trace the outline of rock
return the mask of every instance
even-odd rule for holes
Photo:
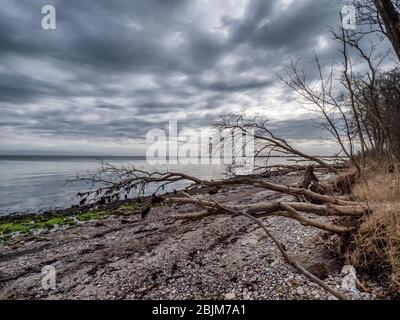
[[[226,293],[224,296],[226,300],[234,300],[236,298],[236,294],[233,292],[228,292],[230,293]]]
[[[321,295],[319,291],[318,290],[314,290],[312,293],[312,295],[313,295],[315,299],[320,299]]]
[[[304,289],[302,287],[298,287],[296,291],[297,294],[301,296],[304,295]]]
[[[347,291],[349,291],[353,293],[358,294],[360,293],[356,286],[356,285],[358,281],[356,274],[355,268],[353,266],[349,265],[345,265],[342,269],[341,274],[345,275],[342,279],[341,284],[341,289]]]
[[[317,277],[322,280],[326,279],[328,276],[328,271],[327,267],[324,263],[318,262],[319,263],[314,263],[309,265],[305,267],[305,269]]]

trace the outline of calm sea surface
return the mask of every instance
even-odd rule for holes
[[[91,156],[0,156],[0,216],[15,213],[33,213],[53,209],[66,208],[79,203],[79,199],[75,196],[77,192],[87,190],[87,184],[80,182],[66,182],[75,178],[79,175],[83,175],[93,172],[100,167],[103,161],[114,165],[132,165],[139,169],[150,170],[182,172],[203,179],[220,179],[225,177],[226,169],[225,165],[184,165],[152,166],[148,164],[144,157],[113,157]],[[187,184],[180,182],[169,186],[166,191],[184,188]],[[284,163],[288,160],[283,158],[274,158],[270,164]],[[152,194],[155,190],[156,186],[146,189],[146,194]]]
[[[85,190],[86,184],[75,182],[66,184],[67,180],[75,178],[79,174],[83,174],[98,169],[102,160],[116,165],[133,165],[141,169],[148,169],[155,168],[147,164],[145,158],[135,157],[109,157],[59,156],[0,156],[0,215],[18,212],[38,212],[53,208],[65,208],[78,203],[76,192]],[[186,173],[203,179],[213,179],[222,177],[225,170],[224,165],[175,165],[167,166],[169,170]],[[185,187],[183,183],[173,186],[173,188]],[[157,169],[166,169],[166,166],[159,167]],[[153,193],[150,188],[146,193]]]

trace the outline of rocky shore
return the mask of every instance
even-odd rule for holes
[[[122,204],[75,214],[71,213],[47,219],[32,218],[31,226],[39,227],[28,229],[14,227],[17,232],[11,232],[14,224],[0,220],[0,229],[3,233],[0,249],[0,299],[336,299],[314,283],[310,282],[284,262],[279,252],[259,227],[246,217],[212,216],[196,221],[173,220],[171,214],[183,214],[198,211],[192,205],[172,206],[161,205],[153,208],[145,220],[141,219],[140,204],[127,202]],[[362,275],[358,275],[369,289],[368,293],[343,288],[343,262],[328,251],[320,240],[320,233],[314,228],[306,227],[295,221],[281,217],[271,217],[263,219],[269,228],[282,242],[293,256],[335,288],[341,291],[350,299],[376,299],[382,296],[383,288]],[[215,196],[204,193],[198,196],[207,199],[215,199],[222,203],[241,204],[282,197],[277,193],[253,187],[241,187],[222,188]],[[47,290],[42,287],[42,269],[46,266],[53,266],[56,273],[56,288]],[[293,175],[276,179],[277,183],[292,184],[300,180],[300,176]],[[25,218],[23,226],[28,226]],[[52,218],[54,224],[48,223]]]

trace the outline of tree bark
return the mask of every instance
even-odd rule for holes
[[[378,11],[385,25],[386,33],[396,53],[400,62],[400,15],[397,11],[391,0],[373,0],[374,4]]]

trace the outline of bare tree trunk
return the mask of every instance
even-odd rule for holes
[[[343,47],[343,51],[342,51],[344,59],[344,69],[343,73],[346,83],[348,91],[350,95],[350,99],[351,103],[350,103],[360,142],[361,148],[362,164],[363,168],[365,164],[365,141],[363,135],[359,118],[361,118],[356,109],[355,95],[352,83],[352,78],[353,74],[352,72],[352,68],[349,68],[349,60],[347,48],[346,34],[344,28],[342,28]],[[358,172],[361,173],[361,169],[359,165],[356,161],[352,159],[354,164],[356,167]]]
[[[391,0],[373,0],[374,3],[384,23],[386,31],[387,36],[391,43],[400,61],[400,16],[396,9]]]

